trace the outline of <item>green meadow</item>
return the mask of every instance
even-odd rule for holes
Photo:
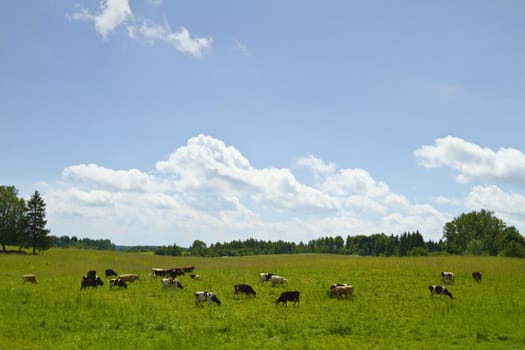
[[[525,348],[525,260],[513,258],[450,256],[401,258],[365,257],[313,254],[212,258],[158,256],[147,254],[69,249],[51,249],[38,255],[0,254],[0,349],[7,349],[521,349]],[[139,273],[142,280],[128,284],[128,289],[109,288],[106,277],[104,286],[80,291],[81,276],[93,268],[103,277],[105,268],[111,268],[120,273]],[[185,289],[162,289],[160,279],[150,278],[151,267],[180,267],[192,264],[202,279],[196,282],[187,276],[179,277]],[[435,297],[430,299],[428,285],[439,284],[440,271],[453,271],[457,282],[447,285],[455,299]],[[328,285],[336,282],[345,282],[354,285],[355,295],[348,299],[332,299],[327,296]],[[274,287],[258,284],[258,272],[273,272],[289,279],[288,287]],[[301,292],[300,307],[276,305],[275,301],[284,290],[297,290]],[[195,307],[193,291],[213,291],[223,303]],[[233,297],[233,286],[236,282],[253,285],[257,293],[255,298]],[[22,283],[21,276],[27,273],[37,274],[38,284]],[[480,271],[484,275],[481,283],[474,282],[471,277],[472,271]]]

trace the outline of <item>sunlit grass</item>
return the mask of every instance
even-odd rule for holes
[[[493,257],[462,257],[450,256],[407,258],[381,258],[307,254],[303,255],[235,257],[219,258],[169,257],[146,254],[68,249],[52,249],[39,255],[0,255],[2,274],[0,281],[0,328],[1,348],[12,349],[130,348],[145,349],[189,348],[234,349],[240,348],[319,349],[345,348],[372,349],[435,349],[439,348],[476,349],[519,349],[525,346],[525,260]],[[107,282],[102,288],[80,291],[80,277],[93,268],[102,276],[107,267],[122,273],[140,273],[141,281],[130,284],[127,290],[108,287]],[[159,280],[149,276],[152,267],[173,267],[193,264],[203,279],[199,282],[182,275],[183,290],[162,290]],[[429,296],[428,285],[438,283],[440,271],[454,271],[457,281],[449,286],[455,300]],[[335,282],[346,282],[355,285],[355,295],[347,300],[330,299],[326,293],[329,285]],[[222,306],[195,307],[193,293],[197,290],[213,290],[222,301]],[[274,287],[258,284],[258,272],[272,272],[289,278],[288,287]],[[301,302],[299,307],[275,305],[275,300],[283,290],[300,290]],[[257,298],[233,297],[233,285],[237,283],[251,284],[257,292]],[[39,281],[37,285],[23,284],[21,278],[23,273],[35,273]],[[473,282],[470,275],[474,271],[480,271],[484,274],[482,283]]]

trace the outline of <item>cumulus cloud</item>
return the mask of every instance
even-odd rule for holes
[[[173,31],[167,23],[161,25],[147,21],[143,21],[140,25],[132,25],[128,26],[128,33],[130,38],[137,40],[142,40],[151,44],[153,44],[158,41],[171,45],[181,52],[196,57],[200,57],[204,51],[210,49],[213,42],[213,38],[193,37],[187,29],[183,27],[178,31]]]
[[[255,168],[238,149],[210,136],[199,135],[190,139],[163,160],[159,160],[150,171],[142,171],[137,169],[121,170],[111,169],[94,164],[70,165],[63,170],[61,180],[47,187],[45,195],[51,228],[57,234],[77,234],[77,230],[92,230],[95,237],[107,237],[120,244],[173,244],[190,245],[196,238],[211,243],[251,237],[262,239],[280,239],[308,241],[321,235],[387,233],[400,233],[419,229],[428,238],[439,239],[446,217],[430,206],[412,203],[402,195],[395,193],[382,181],[377,181],[364,169],[337,169],[335,164],[325,162],[311,155],[300,159],[297,163],[312,170],[318,178],[313,186],[300,182],[289,168]]]
[[[128,0],[101,0],[100,2],[99,11],[95,14],[91,14],[89,10],[81,8],[69,17],[74,20],[82,20],[93,21],[97,32],[104,38],[105,38],[119,26],[132,18],[133,16]]]
[[[90,183],[94,186],[99,187],[107,187],[120,190],[135,191],[146,191],[148,186],[153,185],[153,179],[147,174],[143,173],[136,169],[131,169],[126,171],[120,170],[117,171],[99,166],[95,164],[79,164],[81,165],[70,166],[64,169],[62,173],[63,178],[75,181]]]
[[[97,12],[93,13],[86,8],[78,7],[75,12],[67,16],[70,20],[85,21],[90,21],[94,22],[95,29],[105,40],[110,33],[121,27],[126,27],[129,38],[134,40],[143,41],[152,44],[159,41],[170,45],[180,52],[195,57],[200,57],[205,51],[210,49],[213,42],[213,37],[196,37],[190,33],[187,28],[181,27],[179,31],[173,31],[170,27],[168,23],[158,24],[148,20],[138,17],[133,14],[128,0],[100,0],[99,8]],[[161,5],[163,1],[151,1],[156,5]]]
[[[458,171],[459,173],[456,178],[459,183],[467,183],[475,181],[500,181],[525,186],[525,156],[521,151],[511,148],[501,148],[496,151],[473,144],[456,137],[448,136],[436,140],[435,145],[431,146],[423,146],[414,152],[421,165],[428,168],[449,167]]]

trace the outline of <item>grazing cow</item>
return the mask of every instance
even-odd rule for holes
[[[138,274],[123,274],[119,276],[119,279],[123,280],[125,282],[134,282],[136,280],[140,280],[140,279]]]
[[[350,284],[344,283],[333,283],[335,284],[331,284],[327,293],[330,294],[330,291],[338,286],[347,286]]]
[[[98,277],[96,273],[96,270],[92,270],[88,271],[86,275],[85,274],[86,278],[91,279],[96,279]]]
[[[277,307],[278,303],[283,303],[286,307],[288,301],[293,302],[293,305],[298,304],[299,304],[299,298],[300,292],[298,291],[287,291],[282,293],[275,303]]]
[[[200,305],[201,302],[207,301],[210,306],[214,301],[219,307],[221,304],[221,302],[216,296],[213,292],[208,292],[198,291],[194,293],[194,294],[196,298],[195,303],[196,306]]]
[[[441,272],[441,281],[445,283],[453,283],[455,280],[454,273],[450,272]]]
[[[339,300],[343,297],[349,297],[353,295],[353,291],[354,289],[352,285],[346,285],[342,286],[336,286],[328,291],[330,297],[336,296]]]
[[[444,295],[449,297],[453,300],[453,296],[451,292],[444,286],[430,285],[429,288],[430,292],[430,296],[433,297],[435,293],[436,294],[440,295],[441,297]]]
[[[284,285],[288,283],[288,280],[285,278],[281,276],[273,275],[270,280],[271,280],[272,286],[273,287],[276,285]]]
[[[157,268],[152,268],[152,277],[164,277],[168,275],[168,271],[167,269]]]
[[[481,282],[482,276],[483,275],[479,272],[473,272],[472,275],[473,280],[477,282]]]
[[[188,273],[193,272],[194,268],[194,266],[192,265],[190,266],[185,266],[182,268],[183,272]]]
[[[114,286],[118,286],[119,288],[123,288],[127,289],[127,285],[125,281],[120,278],[114,278],[109,281],[110,289]]]
[[[161,282],[163,290],[164,289],[170,287],[176,288],[183,289],[183,287],[179,280],[175,278],[163,278]]]
[[[29,282],[33,284],[36,284],[37,282],[36,275],[32,274],[26,274],[22,276],[22,279],[24,283]]]
[[[168,274],[173,278],[175,278],[179,276],[185,275],[185,272],[180,268],[171,268],[173,269],[168,269]]]
[[[234,286],[234,297],[237,297],[239,293],[243,293],[247,296],[249,296],[253,295],[254,297],[256,296],[256,292],[254,290],[250,285],[244,284],[237,284],[235,285]]]
[[[103,286],[104,283],[99,276],[97,276],[93,279],[94,278],[89,278],[88,275],[84,275],[82,280],[81,282],[81,286],[80,290],[84,289],[88,287],[92,287]]]
[[[262,283],[267,282],[271,280],[271,277],[275,274],[269,273],[259,273],[259,283]]]
[[[116,276],[118,275],[114,270],[110,269],[106,269],[105,272],[105,276],[106,278],[112,276]]]
[[[196,274],[190,274],[190,278],[194,279],[195,280],[201,280],[201,279],[200,275]]]

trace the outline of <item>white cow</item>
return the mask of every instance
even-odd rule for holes
[[[207,301],[210,306],[214,301],[219,307],[221,304],[221,302],[216,296],[213,292],[198,291],[194,293],[194,294],[196,298],[195,303],[196,306],[200,305],[201,302],[203,302]]]
[[[271,276],[270,280],[272,284],[272,288],[273,287],[276,285],[287,285],[288,281],[287,279],[281,276],[276,275],[272,275],[274,276]]]

